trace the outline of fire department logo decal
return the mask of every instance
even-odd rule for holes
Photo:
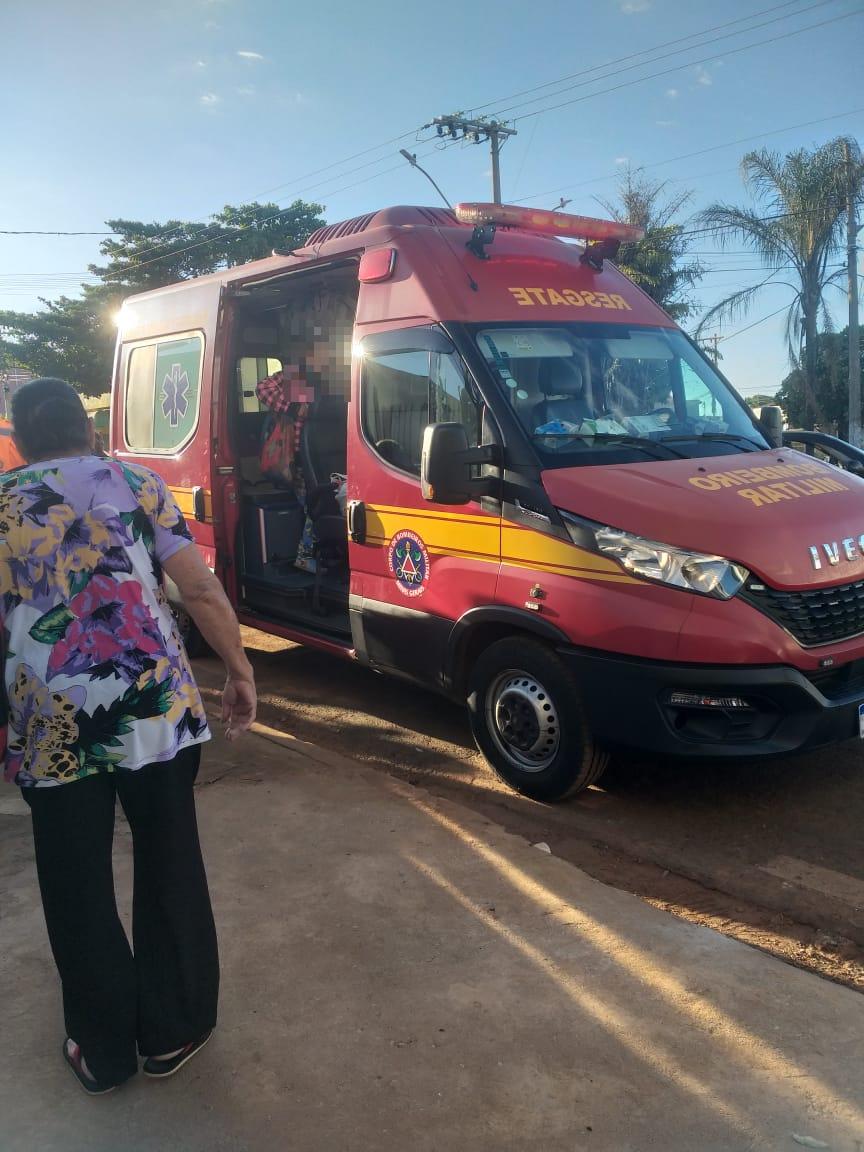
[[[425,545],[418,535],[409,530],[401,530],[394,535],[390,543],[388,553],[388,565],[396,580],[397,586],[404,595],[414,597],[421,595],[425,590],[428,583],[430,568],[429,558]]]

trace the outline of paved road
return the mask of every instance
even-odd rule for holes
[[[864,748],[855,743],[773,763],[714,766],[646,764],[614,768],[598,787],[551,808],[519,798],[500,783],[474,748],[464,711],[443,699],[353,665],[249,630],[246,636],[259,681],[263,722],[470,804],[515,831],[550,844],[552,850],[600,878],[698,922],[706,924],[864,990],[864,854],[860,849],[864,807]],[[201,683],[215,689],[220,682],[217,661],[199,660]]]

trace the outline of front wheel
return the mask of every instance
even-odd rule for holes
[[[608,754],[594,743],[584,715],[577,682],[559,658],[543,644],[530,638],[513,638],[500,640],[489,647],[477,661],[469,678],[469,709],[474,740],[497,774],[516,791],[539,801],[556,801],[569,793],[581,791],[599,779],[608,763]]]

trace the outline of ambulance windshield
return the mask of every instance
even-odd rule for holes
[[[474,330],[475,339],[504,395],[547,467],[599,462],[615,448],[618,462],[622,448],[632,452],[634,459],[710,456],[723,452],[764,450],[769,447],[748,409],[684,335],[675,329],[595,324],[559,325],[540,327],[512,325]]]

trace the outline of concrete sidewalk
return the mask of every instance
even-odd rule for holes
[[[706,929],[691,926],[607,887],[474,815],[298,741],[252,736],[230,747],[219,739],[208,748],[197,798],[222,948],[223,984],[220,1029],[209,1047],[173,1080],[159,1085],[141,1078],[103,1099],[86,1099],[60,1060],[63,1019],[32,866],[28,810],[9,787],[0,796],[0,1005],[3,1037],[0,1082],[0,1152],[458,1152],[631,1152],[699,1152],[822,1148],[854,1152],[864,1149],[864,1001],[858,994],[799,971]],[[127,901],[131,854],[127,828],[119,824],[116,849],[121,898]]]

